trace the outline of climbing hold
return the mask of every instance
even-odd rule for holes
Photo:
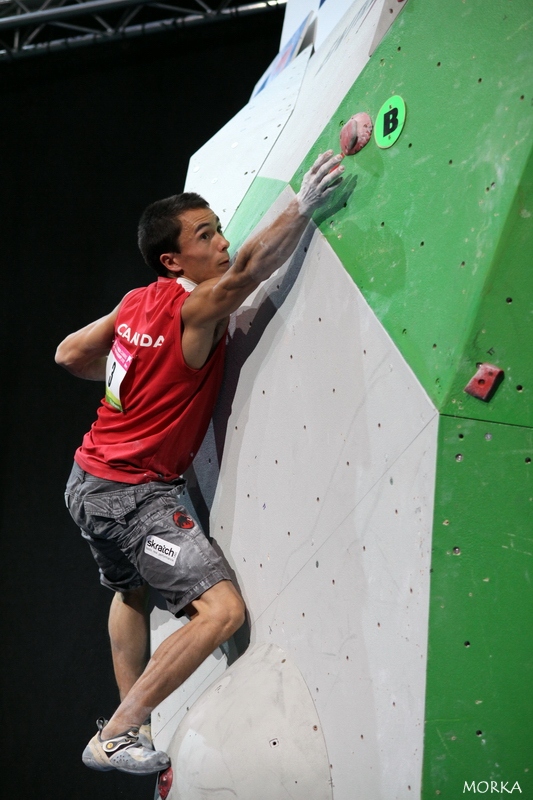
[[[159,774],[158,783],[158,791],[160,800],[166,800],[169,794],[172,785],[173,779],[173,772],[171,766]]]
[[[340,140],[341,150],[343,155],[352,155],[358,152],[367,144],[371,137],[373,128],[372,120],[366,112],[359,112],[351,117],[348,121],[342,128],[340,134]]]
[[[464,391],[472,396],[487,402],[491,399],[504,376],[503,370],[495,366],[488,363],[483,363],[478,365],[478,369],[465,388]]]

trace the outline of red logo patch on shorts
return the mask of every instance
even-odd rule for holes
[[[188,530],[194,528],[195,523],[192,518],[185,514],[181,512],[174,512],[173,519],[175,523],[179,528]]]

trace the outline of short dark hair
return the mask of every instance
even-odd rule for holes
[[[159,275],[164,276],[168,274],[160,259],[161,254],[168,252],[179,252],[179,238],[182,227],[179,215],[190,209],[209,208],[207,201],[198,194],[191,192],[186,192],[154,202],[147,207],[140,218],[138,229],[138,244],[146,264],[154,269]]]

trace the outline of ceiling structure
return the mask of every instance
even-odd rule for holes
[[[239,16],[269,12],[285,5],[287,0],[271,0],[244,3],[240,0],[146,0],[0,0],[0,61],[48,53],[84,45],[90,45],[202,24],[234,19]]]

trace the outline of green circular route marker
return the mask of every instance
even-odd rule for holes
[[[388,99],[382,106],[376,118],[374,129],[375,139],[378,146],[383,149],[391,147],[398,139],[402,131],[405,122],[406,114],[406,106],[404,101],[400,96],[396,95]]]

